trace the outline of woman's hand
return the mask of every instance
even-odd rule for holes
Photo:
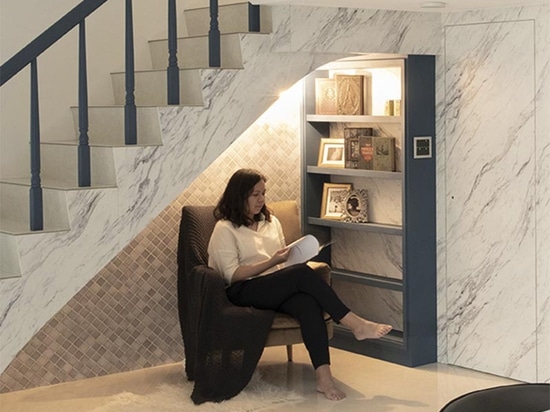
[[[263,260],[263,261],[248,265],[239,266],[234,273],[232,277],[232,283],[241,280],[256,276],[269,269],[279,264],[287,261],[289,257],[290,252],[290,248],[286,247],[277,251],[268,259]]]
[[[290,252],[290,248],[289,247],[285,247],[275,252],[271,258],[273,263],[273,265],[275,265],[286,262],[288,260]]]

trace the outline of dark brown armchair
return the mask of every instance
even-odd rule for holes
[[[198,404],[207,401],[222,401],[238,394],[249,381],[265,346],[286,345],[288,360],[292,361],[292,344],[303,343],[299,323],[289,315],[247,307],[234,306],[226,297],[224,280],[220,274],[207,266],[208,259],[207,246],[216,222],[213,215],[214,206],[185,206],[182,210],[178,246],[178,309],[185,350],[185,370],[188,378],[196,383],[191,398]],[[301,236],[297,204],[293,201],[274,202],[268,206],[280,221],[288,244]],[[330,268],[326,263],[309,262],[316,272],[330,284]],[[329,336],[333,333],[332,322],[326,314],[326,320]]]

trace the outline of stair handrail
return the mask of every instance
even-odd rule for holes
[[[0,87],[4,84],[20,71],[24,68],[51,46],[55,43],[108,0],[83,0],[63,17],[53,24],[41,34],[33,40],[26,46],[0,66]]]

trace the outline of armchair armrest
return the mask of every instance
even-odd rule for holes
[[[327,263],[323,262],[312,261],[308,261],[307,264],[310,267],[328,284],[331,285],[331,268]]]

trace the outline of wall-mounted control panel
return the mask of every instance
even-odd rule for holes
[[[418,137],[414,137],[413,140],[414,147],[413,148],[413,156],[415,159],[428,158],[432,158],[432,136],[420,136]]]

